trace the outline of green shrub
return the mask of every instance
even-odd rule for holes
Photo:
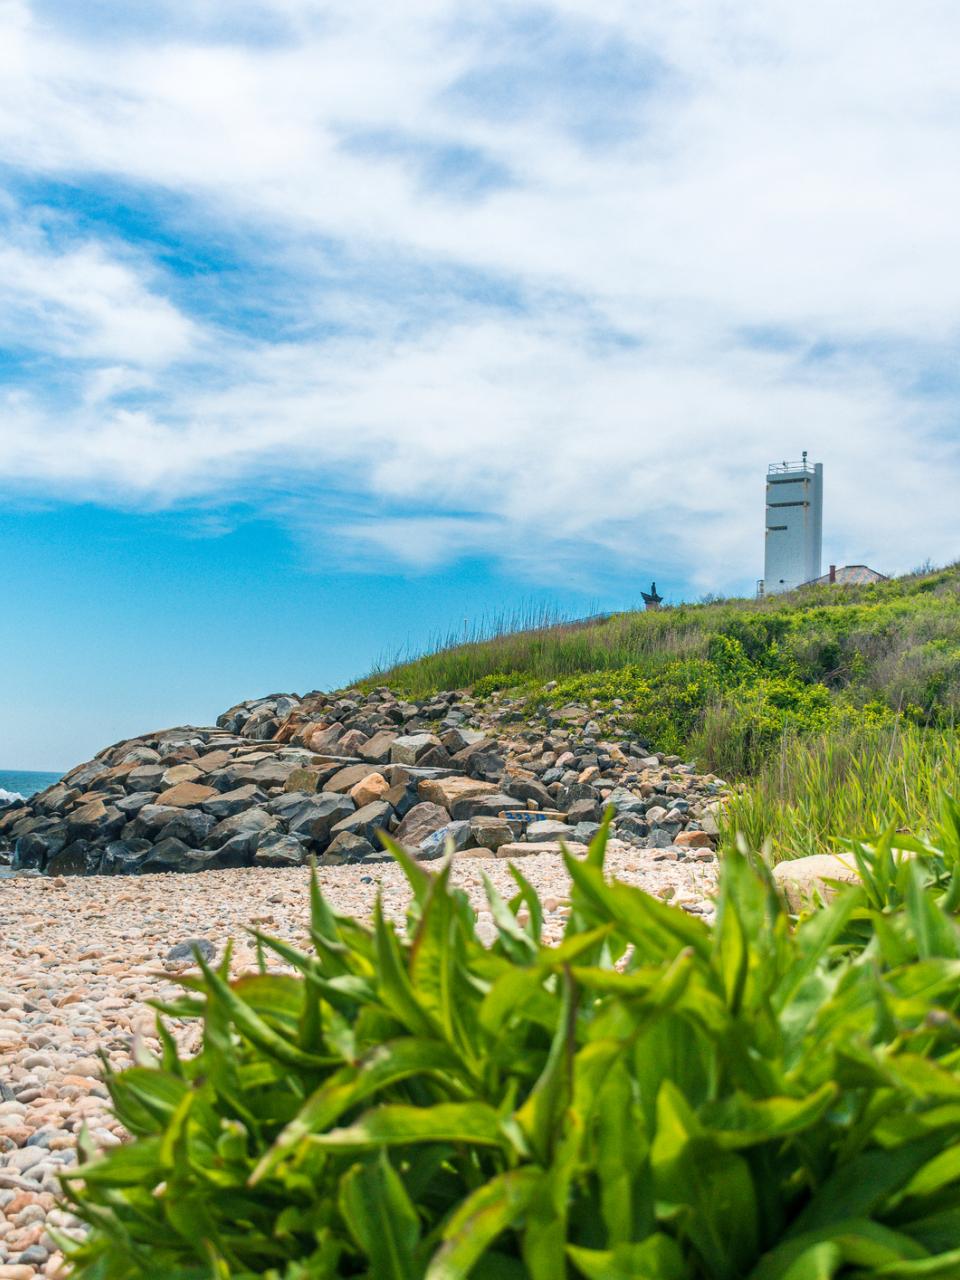
[[[928,855],[895,867],[888,849],[870,869],[867,885],[793,926],[764,868],[734,854],[725,863],[715,927],[604,875],[602,835],[582,862],[570,857],[571,915],[560,946],[541,944],[541,903],[520,874],[511,904],[489,891],[498,937],[489,950],[480,943],[468,899],[449,885],[449,867],[433,876],[395,849],[414,890],[407,938],[400,938],[378,908],[372,929],[332,914],[313,883],[311,955],[259,934],[259,944],[294,970],[227,979],[229,961],[183,983],[188,992],[166,1014],[204,1020],[203,1047],[194,1059],[181,1058],[165,1028],[162,1061],[145,1061],[109,1079],[114,1106],[134,1140],[80,1166],[68,1194],[93,1233],[73,1251],[78,1279],[89,1280],[367,1277],[371,1280],[573,1280],[813,1280],[958,1276],[960,1267],[960,935]]]

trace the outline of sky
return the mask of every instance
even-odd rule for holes
[[[806,450],[825,466],[824,563],[864,562],[890,574],[960,555],[958,368],[960,217],[960,11],[951,0],[738,0],[548,0],[543,4],[344,0],[84,0],[0,0],[0,768],[61,770],[121,737],[174,723],[207,723],[234,701],[274,691],[338,687],[380,662],[494,617],[545,608],[567,616],[633,606],[652,577],[670,601],[752,591],[761,573],[765,466]]]

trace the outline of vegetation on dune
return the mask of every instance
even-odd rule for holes
[[[932,819],[931,797],[940,786],[956,787],[958,754],[953,733],[960,709],[960,566],[869,585],[816,587],[758,601],[727,601],[506,632],[482,641],[453,645],[369,677],[365,684],[386,683],[415,697],[443,688],[470,687],[481,697],[500,691],[545,711],[574,700],[592,705],[606,727],[632,732],[659,750],[695,758],[700,766],[732,781],[750,780],[751,794],[736,810],[753,840],[773,839],[782,854],[810,851],[826,838],[852,829],[875,830],[891,819],[919,831]]]
[[[562,944],[542,945],[540,901],[521,875],[513,902],[490,898],[499,936],[489,950],[481,944],[466,897],[395,849],[414,890],[406,940],[378,913],[373,929],[331,914],[314,885],[310,956],[262,935],[259,943],[294,969],[290,977],[261,973],[228,981],[228,963],[182,982],[188,993],[167,1012],[204,1021],[203,1047],[194,1059],[182,1058],[165,1032],[163,1060],[148,1060],[108,1080],[115,1106],[135,1140],[81,1166],[68,1184],[75,1208],[94,1228],[85,1243],[68,1245],[78,1280],[366,1277],[370,1280],[822,1280],[956,1276],[960,1270],[960,926],[960,814],[947,804],[942,846],[896,862],[888,834],[873,847],[855,846],[866,882],[799,923],[788,918],[763,864],[734,854],[723,865],[719,910],[713,926],[603,875],[603,834],[582,863],[570,857],[571,912]]]

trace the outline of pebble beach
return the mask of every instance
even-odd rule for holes
[[[302,946],[306,939],[309,873],[304,869],[243,868],[183,876],[14,878],[0,881],[0,1280],[68,1275],[47,1227],[73,1235],[80,1227],[58,1204],[58,1173],[76,1163],[76,1136],[85,1122],[94,1143],[102,1149],[125,1139],[112,1114],[98,1054],[103,1052],[114,1069],[129,1064],[135,1037],[154,1047],[154,1014],[145,1002],[174,995],[172,978],[184,963],[166,958],[177,945],[191,939],[206,939],[220,955],[228,939],[234,939],[234,974],[254,967],[254,950],[245,931],[251,924]],[[606,859],[609,873],[709,919],[717,864],[657,860],[631,848],[613,848]],[[402,923],[410,897],[400,867],[386,862],[378,866],[320,868],[322,889],[336,912],[367,920],[380,890],[388,916]],[[568,883],[561,859],[553,852],[524,857],[521,869],[545,901],[547,940],[558,940],[564,927]],[[514,885],[505,860],[456,858],[452,882],[467,891],[477,911],[481,936],[494,934],[483,891],[482,872],[508,897]],[[188,1024],[174,1029],[184,1050],[195,1048],[197,1028]]]

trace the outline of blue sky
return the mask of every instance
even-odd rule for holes
[[[807,449],[826,464],[825,560],[868,562],[890,573],[956,558],[960,544],[956,262],[960,107],[954,83],[960,16],[947,0],[865,0],[748,4],[553,0],[537,5],[414,0],[393,7],[353,0],[199,0],[194,4],[4,0],[0,5],[0,541],[7,607],[0,612],[0,767],[62,768],[115,739],[172,721],[206,721],[234,700],[262,692],[336,685],[403,648],[524,603],[569,613],[630,606],[653,575],[673,599],[751,590],[760,571],[765,464]]]

